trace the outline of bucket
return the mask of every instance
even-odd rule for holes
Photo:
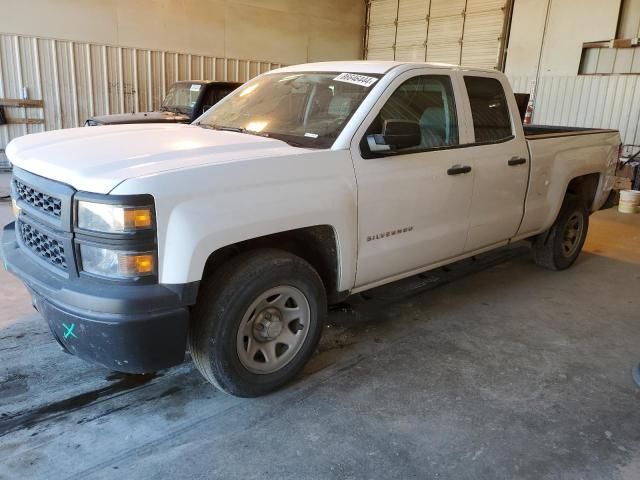
[[[618,207],[619,212],[626,213],[638,213],[640,205],[640,191],[636,190],[620,190],[620,199]]]

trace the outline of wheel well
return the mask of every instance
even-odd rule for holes
[[[267,235],[229,245],[215,251],[208,258],[204,268],[203,279],[211,275],[230,259],[241,253],[261,248],[274,248],[286,251],[302,258],[308,262],[319,274],[327,291],[327,295],[331,303],[333,299],[339,300],[338,287],[338,276],[339,272],[337,242],[336,236],[333,228],[327,224],[318,226],[308,227]]]
[[[585,201],[590,211],[591,209],[596,195],[600,177],[600,173],[592,173],[573,178],[569,183],[566,193],[577,196]]]

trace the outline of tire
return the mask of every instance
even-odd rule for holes
[[[585,202],[577,196],[567,195],[556,220],[548,231],[535,238],[532,249],[534,260],[538,265],[551,270],[563,270],[568,268],[575,262],[583,247],[587,235],[589,222],[589,213]]]
[[[242,254],[232,259],[202,284],[193,312],[189,338],[189,346],[194,363],[205,379],[228,394],[243,397],[254,397],[266,394],[284,385],[298,375],[317,347],[326,318],[327,306],[326,293],[319,275],[305,260],[283,251],[268,249],[261,249]]]

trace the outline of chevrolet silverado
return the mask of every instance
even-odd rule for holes
[[[581,252],[591,213],[602,207],[612,186],[620,139],[617,131],[522,125],[515,98],[505,76],[498,71],[419,63],[360,61],[298,65],[271,71],[254,78],[188,125],[126,125],[107,128],[78,128],[23,136],[11,142],[6,152],[14,167],[11,186],[16,220],[4,228],[2,247],[5,267],[23,281],[57,341],[68,352],[119,372],[149,373],[184,362],[187,348],[203,377],[227,393],[254,397],[275,390],[296,376],[316,349],[329,305],[353,294],[528,238],[537,264],[553,270],[567,269]]]

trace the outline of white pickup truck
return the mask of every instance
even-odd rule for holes
[[[134,125],[72,129],[24,136],[11,142],[6,152],[13,165],[12,193],[16,220],[4,229],[2,247],[5,267],[23,280],[32,294],[34,305],[48,322],[55,337],[66,351],[119,372],[144,373],[182,363],[187,347],[203,377],[228,393],[253,397],[274,390],[294,377],[316,350],[329,304],[353,294],[523,239],[530,239],[536,263],[551,269],[566,269],[576,260],[585,239],[590,213],[602,207],[612,186],[620,141],[617,131],[523,126],[507,79],[500,72],[420,63],[370,62],[331,62],[286,67],[255,77],[189,125]]]

